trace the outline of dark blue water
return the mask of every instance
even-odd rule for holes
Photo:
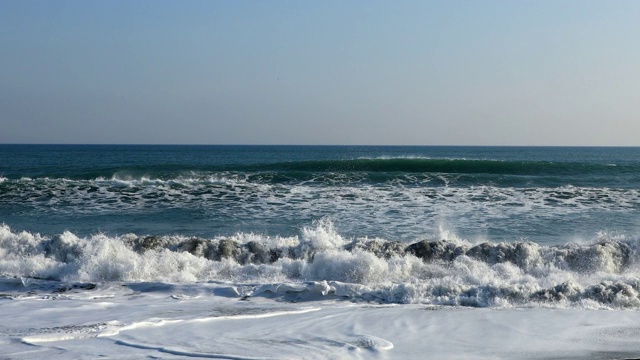
[[[290,236],[320,219],[329,220],[343,237],[378,237],[390,240],[412,241],[437,238],[447,231],[468,240],[515,241],[525,239],[548,244],[595,238],[599,232],[636,236],[640,230],[640,148],[456,147],[304,146],[178,146],[0,145],[0,221],[13,229],[52,235],[68,230],[82,236],[99,232],[113,234],[213,236],[243,233]]]

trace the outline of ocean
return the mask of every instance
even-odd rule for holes
[[[512,358],[515,350],[497,343],[487,354],[479,350],[482,328],[498,338],[520,331],[518,358],[572,357],[619,358],[639,354],[640,345],[629,336],[640,330],[620,319],[639,318],[640,300],[640,148],[609,147],[256,146],[72,145],[0,145],[0,315],[15,320],[13,325],[0,325],[0,353],[12,358],[57,354],[63,358],[120,356],[120,347],[135,351],[131,357],[155,355],[168,358],[184,356],[235,358],[360,357],[425,358],[421,344],[407,341],[428,335],[442,343],[455,334],[466,334],[466,343],[431,350],[431,359],[473,354],[470,358]],[[568,342],[580,333],[581,341],[570,348],[548,346],[558,336]],[[205,345],[214,327],[233,340]],[[588,328],[589,319],[616,319],[615,329],[606,321]],[[453,325],[465,321],[479,333],[461,331]],[[561,318],[574,329],[552,327],[551,322]],[[526,334],[536,333],[540,343],[525,342]],[[509,328],[488,324],[502,317]],[[264,325],[264,317],[280,318],[271,326]],[[312,322],[293,326],[292,320]],[[278,334],[275,325],[289,330]],[[171,338],[178,328],[183,336]],[[606,331],[623,331],[612,337]],[[542,317],[547,323],[531,324]]]
[[[438,147],[322,146],[91,146],[1,145],[0,150],[0,219],[12,228],[54,236],[68,230],[80,236],[102,233],[113,236],[131,233],[142,235],[179,235],[209,238],[245,233],[273,236],[296,236],[303,229],[322,219],[330,220],[342,236],[349,238],[365,237],[407,242],[438,238],[442,229],[456,233],[459,237],[473,241],[506,242],[531,241],[544,245],[561,244],[578,240],[592,240],[600,232],[634,236],[640,228],[637,212],[640,208],[640,148]]]

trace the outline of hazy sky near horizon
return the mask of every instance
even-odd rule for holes
[[[127,1],[61,1],[6,0],[0,2],[0,143],[320,144],[507,145],[640,145],[640,1],[454,1]]]

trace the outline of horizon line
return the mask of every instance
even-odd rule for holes
[[[208,144],[202,143],[191,144],[183,143],[0,143],[0,146],[248,146],[263,147],[267,146],[282,147],[286,146],[299,147],[513,147],[511,148],[524,147],[553,148],[609,148],[629,148],[640,147],[640,145],[495,145],[453,144],[449,145],[441,144],[259,144],[237,143]]]

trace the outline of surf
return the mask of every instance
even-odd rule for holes
[[[526,307],[535,306],[595,308],[640,308],[638,259],[639,239],[601,233],[591,242],[549,246],[528,242],[487,242],[473,243],[444,232],[441,239],[430,239],[409,243],[378,239],[342,237],[330,223],[325,221],[302,229],[300,236],[282,237],[240,233],[232,237],[200,238],[181,236],[141,236],[130,234],[112,237],[100,234],[82,238],[68,232],[51,237],[25,232],[14,232],[5,225],[0,228],[1,274],[4,279],[21,279],[23,285],[38,291],[38,282],[63,284],[160,282],[167,283],[227,282],[238,297],[257,297],[280,298],[290,301],[322,297],[366,302],[483,307]]]

